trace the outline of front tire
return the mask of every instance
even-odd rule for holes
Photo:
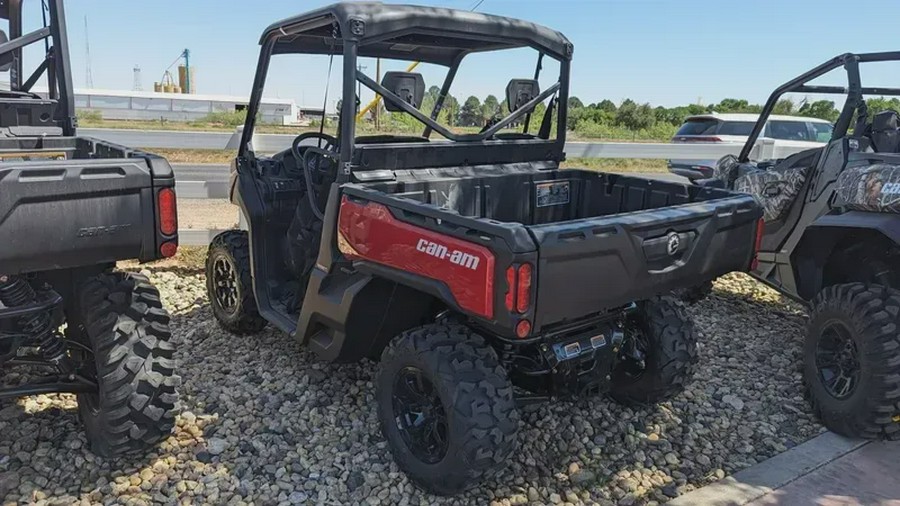
[[[177,388],[181,379],[175,374],[174,347],[170,341],[169,316],[162,306],[158,292],[143,275],[112,272],[90,278],[79,286],[69,320],[70,331],[68,335],[92,350],[93,357],[88,356],[80,373],[97,380],[99,389],[98,393],[77,395],[79,412],[91,450],[98,455],[108,457],[145,450],[168,436],[173,429],[178,402]]]
[[[696,332],[692,321],[685,313],[680,303],[671,297],[663,296],[638,303],[638,310],[629,316],[626,328],[627,335],[619,362],[613,371],[610,394],[616,401],[627,404],[652,404],[666,400],[681,392],[693,376],[693,371],[698,357]]]
[[[260,316],[253,291],[248,234],[241,230],[229,230],[216,236],[209,247],[206,263],[206,280],[208,297],[213,314],[219,325],[230,333],[241,335],[256,333],[264,329],[268,323]]]
[[[408,331],[395,338],[383,353],[376,381],[378,413],[383,433],[390,445],[393,456],[399,467],[419,486],[432,493],[446,495],[458,493],[494,474],[505,465],[515,448],[519,417],[514,400],[512,386],[494,350],[479,336],[466,327],[458,324],[432,324]]]
[[[813,302],[804,349],[804,380],[815,410],[825,426],[836,433],[855,438],[900,440],[900,291],[876,285],[852,283],[828,287],[821,292]]]
[[[702,301],[712,294],[713,288],[713,281],[708,281],[695,286],[674,290],[673,295],[687,304],[693,305]]]

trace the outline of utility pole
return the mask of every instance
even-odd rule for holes
[[[357,100],[360,100],[361,94],[361,82],[357,81],[358,87],[357,96]],[[357,69],[360,73],[361,72],[367,69],[367,66],[359,65],[358,64]],[[359,106],[357,102],[357,111]]]
[[[381,59],[377,57],[376,64],[376,82],[381,83]],[[375,130],[378,131],[379,129],[379,109],[381,108],[377,104],[374,110],[374,120]]]
[[[88,23],[88,19],[87,15],[84,16],[85,36],[86,41],[85,48],[85,53],[86,58],[85,69],[85,86],[89,89],[93,89],[93,83],[91,67],[91,61],[89,40]]]

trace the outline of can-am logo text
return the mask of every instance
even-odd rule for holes
[[[440,259],[449,261],[450,263],[464,267],[473,270],[477,270],[480,260],[477,256],[457,250],[450,250],[447,246],[424,239],[420,239],[416,246],[416,250]]]

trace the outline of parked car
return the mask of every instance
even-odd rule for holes
[[[250,231],[229,230],[214,238],[207,259],[207,286],[212,312],[222,327],[237,335],[255,332],[272,323],[327,362],[354,362],[368,357],[381,363],[373,380],[381,430],[399,468],[424,489],[440,494],[455,494],[495,473],[515,452],[519,404],[608,394],[622,403],[659,403],[683,390],[698,359],[695,327],[678,302],[663,294],[736,270],[748,270],[754,262],[761,210],[750,195],[559,166],[565,155],[567,103],[572,44],[561,33],[526,21],[432,7],[346,2],[272,24],[261,37],[263,45],[240,148],[234,165],[232,197],[248,220]],[[428,111],[419,111],[426,88],[423,74],[387,71],[380,84],[358,69],[358,57],[421,61],[449,67],[441,89],[451,90],[459,65],[469,54],[532,47],[539,55],[536,70],[522,69],[529,79],[512,79],[506,89],[507,116],[488,123],[480,133],[458,134],[439,122],[441,99]],[[342,56],[342,106],[334,137],[323,130],[300,134],[289,149],[270,157],[254,153],[251,141],[271,55],[289,53]],[[358,83],[380,95],[388,112],[408,114],[422,124],[421,135],[356,135],[356,99]],[[552,59],[559,65],[542,92],[539,83],[541,67]],[[538,104],[547,102],[545,113],[528,121]]]
[[[713,113],[688,117],[672,139],[672,143],[715,143],[734,144],[736,150],[745,143],[759,117],[757,114],[722,114]],[[830,122],[816,118],[778,115],[769,116],[761,137],[777,140],[780,145],[800,150],[819,147],[831,140],[833,126]],[[716,159],[680,159],[667,161],[670,172],[693,180],[712,177],[713,169],[716,164]]]

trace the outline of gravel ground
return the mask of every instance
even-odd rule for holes
[[[183,385],[183,409],[175,433],[149,456],[99,461],[88,452],[77,422],[72,395],[35,396],[0,406],[0,496],[7,502],[137,504],[157,503],[356,504],[655,504],[777,454],[823,431],[803,398],[798,364],[804,316],[801,310],[746,276],[731,275],[717,282],[715,295],[691,309],[701,334],[701,359],[697,377],[685,392],[669,403],[640,409],[622,407],[605,398],[546,405],[523,412],[518,451],[507,469],[495,480],[454,499],[435,498],[416,489],[394,465],[377,425],[372,384],[374,363],[335,366],[318,363],[288,337],[271,329],[252,337],[234,337],[218,329],[205,303],[202,275],[159,271],[151,273],[173,314]]]
[[[177,203],[178,209],[179,229],[219,229],[223,230],[236,227],[238,222],[238,207],[234,205],[227,199],[178,199]]]

